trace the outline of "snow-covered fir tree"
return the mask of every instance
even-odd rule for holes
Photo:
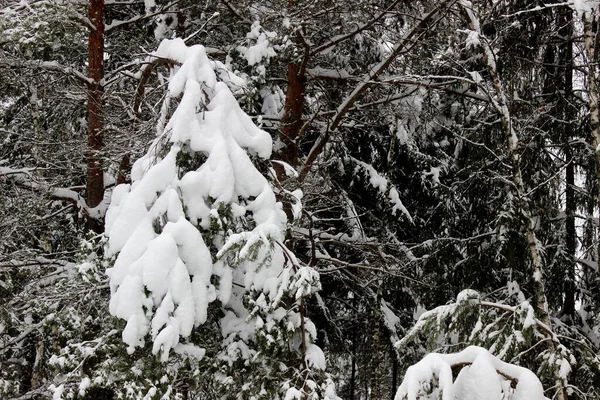
[[[310,267],[301,265],[285,245],[286,217],[265,174],[273,173],[264,163],[272,152],[272,140],[269,134],[259,129],[241,109],[232,92],[244,84],[222,64],[208,59],[204,46],[187,47],[182,40],[164,40],[149,60],[165,59],[174,64],[168,83],[169,87],[158,126],[158,135],[145,155],[133,164],[132,184],[115,187],[106,220],[107,257],[116,256],[113,267],[108,270],[112,294],[110,304],[110,313],[127,321],[122,336],[130,354],[146,346],[164,363],[187,365],[196,376],[212,372],[211,384],[239,392],[243,398],[336,398],[332,384],[324,374],[325,356],[316,343],[316,329],[305,313],[304,300],[320,288],[318,273]],[[263,174],[252,162],[262,162]]]

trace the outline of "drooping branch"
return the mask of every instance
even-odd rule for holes
[[[153,57],[153,59],[146,64],[142,70],[141,74],[134,98],[133,107],[134,114],[139,117],[141,113],[140,109],[145,90],[145,87],[154,69],[159,67],[168,65],[171,66],[180,65],[180,63],[174,60],[163,58]]]
[[[336,130],[339,124],[346,113],[358,99],[388,68],[398,57],[411,51],[440,20],[440,15],[455,1],[446,0],[439,3],[436,8],[424,16],[419,23],[398,42],[393,48],[390,54],[382,61],[373,67],[370,72],[364,75],[363,80],[343,102],[338,108],[336,114],[333,118],[330,126],[331,130]]]
[[[77,192],[84,187],[58,188],[52,187],[42,181],[37,180],[38,172],[41,168],[26,168],[14,169],[7,167],[0,167],[0,181],[4,182],[9,181],[17,187],[33,192],[42,196],[46,196],[53,200],[63,201],[72,205],[84,216],[98,222],[102,221],[106,210],[106,203],[101,203],[93,208],[88,207],[86,200]],[[104,188],[103,190],[114,185],[111,184]]]

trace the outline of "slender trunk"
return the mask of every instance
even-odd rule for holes
[[[575,313],[575,295],[576,291],[575,272],[576,244],[575,210],[576,206],[574,189],[575,181],[574,165],[571,161],[566,168],[566,228],[565,232],[566,236],[566,247],[569,258],[564,283],[564,297],[562,315],[569,318],[572,323]],[[565,151],[565,155],[568,160],[572,158],[571,146],[567,145]]]
[[[36,161],[40,164],[42,159],[38,143],[43,142],[44,133],[42,129],[41,122],[41,114],[40,110],[38,93],[37,89],[35,85],[30,85],[30,91],[31,95],[30,98],[30,102],[32,109],[31,113],[33,125],[35,144],[32,149],[32,155]],[[36,172],[38,178],[43,178],[44,168],[38,168]],[[46,166],[44,162],[44,167]]]
[[[38,389],[43,385],[44,381],[45,351],[46,353],[44,337],[40,336],[35,346],[35,357],[31,379],[31,389]]]
[[[523,222],[526,226],[526,236],[531,264],[531,272],[534,284],[534,301],[544,323],[549,323],[548,310],[543,279],[543,267],[535,231],[535,226],[524,186],[519,160],[518,147],[518,137],[512,123],[512,118],[509,108],[509,101],[506,95],[505,90],[496,66],[495,56],[487,41],[481,40],[484,59],[493,82],[496,97],[491,99],[493,105],[499,115],[502,127],[506,138],[509,158],[512,171],[512,189],[523,217]],[[464,8],[470,20],[471,27],[481,35],[479,21],[470,8]]]
[[[356,334],[354,334],[352,340],[352,357],[351,364],[352,362],[351,369],[350,391],[350,396],[349,400],[354,400],[355,391],[356,375]]]
[[[104,47],[104,0],[90,0],[89,7],[89,19],[93,27],[90,31],[88,41],[88,76],[93,82],[88,84],[87,113],[88,135],[87,172],[86,197],[86,204],[90,209],[98,206],[103,201],[104,190],[103,168],[101,154],[103,147],[103,112],[102,105],[104,89],[103,84],[104,73],[103,69]],[[99,233],[103,231],[103,226],[98,220],[97,216],[87,216],[87,222],[88,228]]]
[[[371,353],[369,361],[369,367],[368,371],[369,375],[369,380],[370,396],[367,398],[374,400],[380,400],[381,398],[380,388],[379,369],[382,363],[381,354],[381,334],[380,330],[381,322],[381,303],[383,291],[382,290],[382,282],[380,281],[378,285],[377,296],[377,301],[375,305],[374,321],[372,341],[373,341]]]
[[[575,313],[575,304],[576,284],[575,280],[576,238],[575,214],[577,206],[575,196],[575,166],[573,160],[573,153],[569,143],[573,135],[573,131],[571,121],[574,121],[573,109],[571,104],[573,89],[573,52],[572,39],[573,31],[572,10],[567,9],[561,13],[559,23],[560,28],[559,32],[559,36],[566,38],[560,61],[565,63],[564,84],[564,98],[562,101],[562,107],[564,123],[564,131],[563,138],[565,146],[565,157],[568,163],[566,167],[566,237],[565,239],[567,251],[570,258],[567,268],[566,278],[564,282],[564,298],[562,314],[568,317],[572,323]]]
[[[392,375],[391,396],[391,400],[395,400],[395,395],[398,388],[398,361],[394,350],[392,349],[393,356],[392,361]]]
[[[358,324],[354,321],[353,326],[354,335],[352,335],[352,348],[351,346],[352,358],[351,362],[352,364],[351,369],[350,392],[350,396],[349,400],[354,400],[355,396],[356,381],[357,365],[357,353],[356,355],[357,347],[357,341],[359,329],[358,328]],[[352,303],[353,305],[353,309],[357,311],[357,305],[356,294],[353,293]],[[353,320],[356,321],[356,318]]]
[[[588,160],[585,188],[588,195],[586,199],[586,221],[584,226],[583,245],[585,252],[584,257],[587,260],[598,265],[596,248],[593,246],[596,241],[596,232],[597,232],[594,214],[596,207],[597,196],[594,195],[594,188],[598,183],[594,173],[596,166],[596,160],[594,156],[590,156]],[[582,264],[583,272],[582,285],[585,292],[590,294],[594,292],[594,283],[598,274],[594,269]],[[593,297],[588,294],[582,298],[582,303],[580,308],[583,312],[581,314],[585,324],[594,324],[590,318],[595,314],[593,313],[588,314],[588,307],[594,303]]]

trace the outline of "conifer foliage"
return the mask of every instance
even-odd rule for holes
[[[271,155],[272,140],[269,134],[259,129],[241,109],[231,91],[239,88],[243,81],[228,71],[223,64],[209,60],[202,45],[187,47],[182,40],[164,40],[150,59],[167,59],[174,64],[156,138],[145,155],[133,164],[131,185],[121,185],[115,188],[106,220],[107,256],[116,255],[114,266],[108,270],[112,295],[110,303],[110,313],[127,321],[122,336],[130,354],[150,340],[153,354],[160,354],[161,362],[167,362],[171,353],[198,360],[208,357],[211,368],[222,372],[216,379],[225,387],[230,386],[259,398],[303,398],[307,395],[335,399],[335,394],[326,382],[314,381],[312,370],[318,375],[326,368],[323,352],[314,343],[316,336],[314,325],[304,316],[303,299],[319,289],[319,276],[312,268],[300,265],[291,251],[283,244],[286,227],[286,216],[269,182],[254,165],[251,158],[266,159]],[[221,329],[211,333],[221,337],[221,342],[208,350],[194,339],[193,330],[207,334],[205,325],[209,320],[217,322]],[[242,386],[233,377],[239,375],[245,376]],[[171,115],[169,103],[179,101]],[[267,380],[252,379],[250,371],[254,377],[269,376]]]

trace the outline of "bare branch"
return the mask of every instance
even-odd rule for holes
[[[252,24],[252,22],[243,16],[242,13],[233,6],[230,1],[226,0],[221,0],[221,1],[241,22],[248,24]]]
[[[311,56],[321,53],[334,46],[355,36],[361,32],[373,26],[373,25],[384,17],[398,4],[399,0],[395,0],[389,7],[367,23],[361,25],[356,29],[344,35],[337,36],[325,43],[313,49],[310,53]]]

